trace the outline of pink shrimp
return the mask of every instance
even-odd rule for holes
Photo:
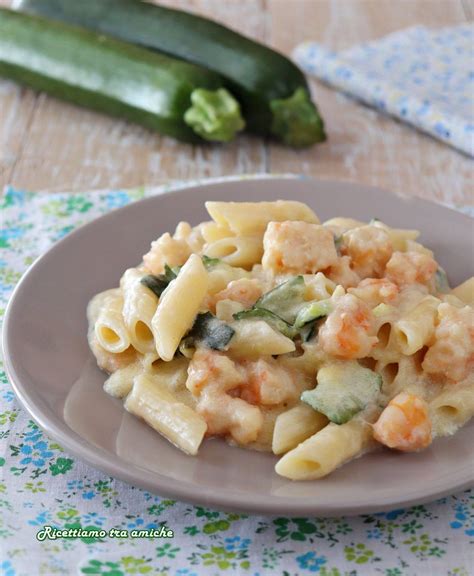
[[[263,424],[263,417],[259,408],[234,395],[246,383],[245,371],[228,357],[223,354],[205,349],[197,349],[188,368],[187,388],[198,397],[196,409],[205,419],[208,427],[207,435],[221,435],[230,434],[237,443],[244,444],[255,441]]]
[[[373,427],[374,437],[377,441],[391,448],[406,452],[417,451],[426,448],[432,441],[432,427],[428,412],[428,406],[426,402],[414,394],[401,392],[390,401]]]
[[[319,331],[319,342],[322,348],[326,353],[343,358],[352,359],[366,357],[377,342],[377,337],[373,334],[375,333],[373,318],[370,308],[363,301],[351,294],[346,294],[339,299],[335,309],[329,315],[326,321]]]
[[[262,291],[256,279],[241,278],[230,282],[227,287],[216,294],[208,298],[207,303],[210,310],[214,311],[217,302],[227,299],[239,302],[246,308],[251,308],[262,294]]]
[[[392,282],[384,278],[380,279],[370,278],[362,280],[355,288],[351,288],[347,291],[356,296],[369,303],[370,306],[374,307],[381,303],[391,303],[398,297],[399,291],[399,287]]]
[[[465,379],[474,369],[474,310],[470,307],[457,308],[447,303],[443,303],[438,307],[439,323],[435,331],[435,339],[433,344],[428,350],[423,360],[422,367],[425,372],[432,374],[440,374],[455,382]]]
[[[178,266],[184,264],[190,255],[191,250],[188,244],[184,239],[171,237],[170,233],[165,233],[156,240],[152,242],[149,252],[143,256],[143,260],[145,267],[154,274],[163,273],[165,264],[167,264],[171,267]]]
[[[324,271],[324,274],[335,283],[342,286],[346,289],[350,287],[353,287],[358,285],[360,281],[360,277],[351,267],[351,258],[348,256],[343,256],[338,258],[337,262]]]
[[[386,264],[389,260],[392,254],[393,250],[389,235],[384,229],[375,226],[367,225],[356,228],[347,231],[343,236],[342,253],[351,257],[353,270],[362,278],[373,277],[379,277],[383,274]]]
[[[389,280],[400,286],[404,286],[412,284],[426,284],[431,280],[437,269],[438,265],[430,255],[424,253],[412,251],[406,252],[394,252],[387,264],[385,273],[385,277]]]
[[[240,394],[241,398],[252,404],[273,406],[297,399],[299,390],[289,370],[285,369],[273,358],[263,359],[253,362],[244,362],[243,365],[246,371],[247,377],[247,381]]]

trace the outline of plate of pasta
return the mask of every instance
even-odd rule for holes
[[[35,263],[20,282],[6,312],[4,339],[7,371],[17,395],[34,419],[70,452],[114,476],[164,495],[221,508],[267,513],[336,515],[374,512],[430,500],[474,484],[473,422],[474,408],[474,280],[472,276],[472,220],[465,215],[419,199],[407,199],[365,186],[292,177],[223,180],[174,190],[113,211],[70,234]]]

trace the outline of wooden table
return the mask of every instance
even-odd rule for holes
[[[139,127],[75,107],[4,81],[0,81],[0,186],[7,184],[34,191],[49,190],[75,191],[105,187],[128,187],[145,184],[156,184],[167,180],[261,172],[296,172],[327,178],[357,181],[377,185],[407,194],[460,203],[472,203],[473,162],[466,156],[410,128],[349,99],[313,80],[313,92],[326,122],[329,141],[306,151],[295,151],[251,137],[243,136],[226,147],[203,147],[187,145],[159,136]],[[313,39],[333,49],[340,49],[416,24],[438,27],[453,25],[471,20],[474,10],[471,0],[174,0],[165,3],[211,16],[286,53],[302,40]],[[0,0],[0,4],[9,5],[11,0]]]

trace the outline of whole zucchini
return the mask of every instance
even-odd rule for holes
[[[200,67],[81,29],[6,9],[0,9],[0,75],[80,105],[130,120],[185,141],[195,142],[201,139],[223,141],[229,140],[244,125],[237,102],[222,86],[222,82],[218,75]]]
[[[323,121],[311,99],[306,79],[298,67],[282,54],[237,33],[215,22],[196,15],[135,0],[20,0],[19,9],[68,22],[104,33],[141,46],[168,54],[210,69],[226,79],[228,88],[238,97],[249,129],[263,135],[271,135],[286,144],[296,147],[304,147],[325,140]]]

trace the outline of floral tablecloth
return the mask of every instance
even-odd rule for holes
[[[70,456],[56,442],[45,435],[19,406],[5,374],[0,372],[0,576],[27,576],[65,574],[121,576],[129,575],[192,576],[226,574],[304,576],[365,576],[369,575],[402,576],[471,576],[474,572],[474,492],[466,491],[430,504],[378,514],[347,518],[296,518],[255,516],[222,512],[162,498],[104,475]],[[8,188],[0,200],[1,220],[0,247],[0,318],[12,289],[35,258],[76,227],[109,210],[161,191],[162,188],[106,191],[77,194],[34,194]],[[61,529],[83,528],[134,530],[166,526],[173,531],[174,538],[64,538],[39,541],[36,534],[46,525]]]

